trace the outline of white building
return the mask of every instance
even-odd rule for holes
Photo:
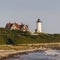
[[[42,32],[42,23],[40,19],[38,19],[36,23],[36,28],[35,32],[40,33]]]

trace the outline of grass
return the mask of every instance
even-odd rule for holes
[[[30,47],[23,45],[25,46],[19,46],[7,45],[0,45],[0,50],[24,50],[29,48]]]

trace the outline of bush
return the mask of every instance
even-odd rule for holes
[[[11,45],[23,44],[36,43],[49,43],[56,42],[60,42],[60,34],[47,34],[41,33],[37,35],[30,35],[30,33],[29,32],[25,32],[17,30],[10,30],[2,28],[0,28],[0,44],[13,44]]]

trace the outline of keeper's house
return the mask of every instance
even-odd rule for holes
[[[23,23],[20,25],[16,23],[9,23],[11,22],[7,23],[5,27],[6,29],[15,30],[25,31],[29,31],[29,29],[28,25],[23,24]]]

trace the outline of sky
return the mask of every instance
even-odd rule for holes
[[[28,25],[31,31],[34,31],[36,28],[36,22],[39,17],[42,22],[42,29],[44,33],[60,33],[60,0],[0,0],[0,27],[5,27],[6,23],[10,22],[14,23],[12,22],[17,22],[19,24],[23,23],[22,22]]]

